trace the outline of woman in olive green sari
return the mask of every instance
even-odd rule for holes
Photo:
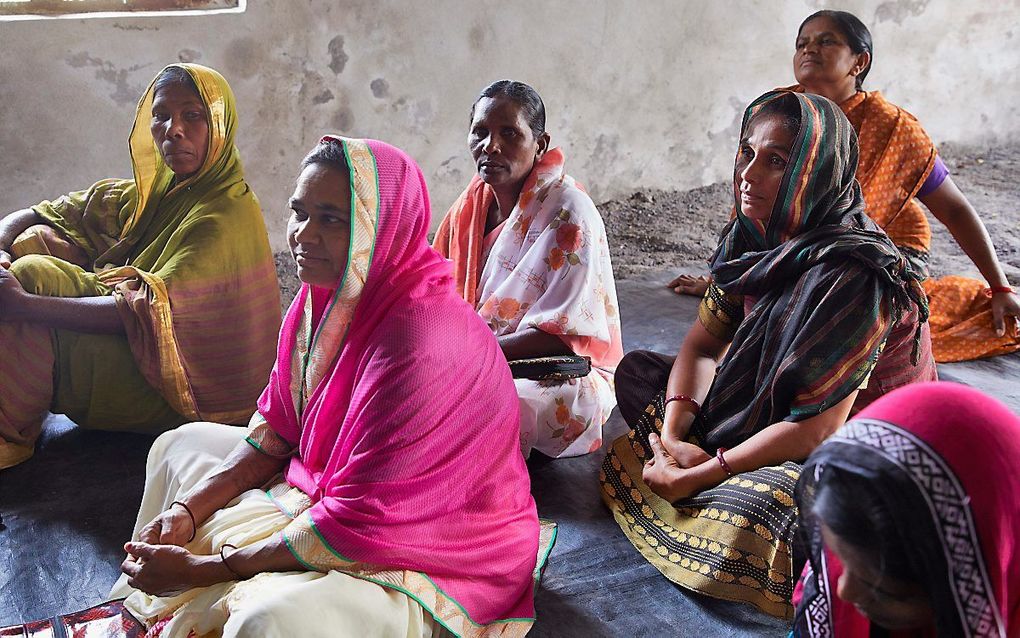
[[[191,64],[170,65],[160,73],[139,102],[129,142],[134,179],[105,179],[86,189],[11,214],[0,220],[0,437],[0,470],[30,458],[47,411],[65,414],[82,427],[157,432],[194,420],[243,424],[252,413],[273,362],[280,319],[279,293],[274,264],[258,202],[245,180],[235,141],[237,118],[233,94],[225,79],[213,69]]]

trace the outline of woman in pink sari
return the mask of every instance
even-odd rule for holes
[[[486,325],[455,292],[448,264],[428,246],[429,212],[427,191],[419,168],[404,153],[381,142],[325,137],[305,161],[290,203],[289,241],[303,285],[291,306],[280,335],[277,362],[247,435],[209,422],[188,425],[159,438],[150,453],[145,491],[135,536],[111,597],[127,596],[124,606],[158,635],[426,636],[444,629],[458,636],[522,636],[534,621],[532,594],[538,563],[553,539],[548,532],[540,550],[540,530],[527,472],[517,448],[517,397],[507,364]]]
[[[1020,508],[1020,473],[1015,466],[1020,455],[1020,419],[1002,404],[976,390],[949,382],[908,385],[879,399],[846,424],[814,452],[805,464],[798,489],[802,536],[810,550],[810,562],[794,597],[798,606],[794,637],[868,638],[881,635],[893,638],[1006,638],[1020,635]]]

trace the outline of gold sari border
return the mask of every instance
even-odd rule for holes
[[[196,401],[192,393],[179,346],[175,334],[170,299],[165,284],[160,277],[131,266],[123,266],[102,271],[97,275],[100,281],[115,288],[115,295],[118,299],[118,307],[122,307],[122,301],[127,296],[120,288],[125,281],[135,279],[140,281],[143,287],[136,293],[146,295],[157,342],[158,361],[161,383],[158,389],[166,401],[180,414],[192,420],[202,420]]]
[[[282,480],[264,492],[268,498],[284,515],[292,520],[312,506],[311,499],[299,489],[291,486]]]
[[[290,445],[286,440],[276,433],[260,414],[256,412],[257,418],[253,416],[246,441],[259,452],[273,458],[283,459],[288,457],[294,452],[295,447]]]
[[[301,394],[291,396],[295,399],[295,406],[302,406],[320,382],[330,370],[343,345],[353,316],[365,286],[374,253],[380,214],[380,199],[377,167],[373,153],[364,141],[343,138],[342,143],[350,174],[352,210],[351,221],[351,237],[347,262],[340,284],[315,333],[311,335],[311,294],[306,299],[303,326],[308,325],[307,333],[299,336],[311,339],[301,363],[303,384],[297,387],[292,383],[292,393],[298,389]],[[298,361],[292,361],[292,372]]]
[[[357,564],[354,560],[347,558],[332,548],[317,529],[311,517],[309,509],[305,509],[296,516],[281,532],[281,536],[287,547],[298,561],[307,568],[314,571],[324,572],[333,569],[340,569]]]
[[[331,547],[317,528],[307,508],[280,532],[282,539],[295,558],[307,569],[322,572],[333,570],[401,592],[416,601],[441,625],[456,636],[463,638],[514,638],[526,636],[535,618],[517,618],[503,619],[484,625],[476,623],[459,603],[443,591],[428,575],[421,572],[386,568],[352,560]],[[557,528],[554,523],[544,520],[540,529],[539,560],[535,570],[537,576],[555,541]],[[288,492],[297,492],[304,496],[296,487]]]
[[[627,433],[615,440],[607,456],[611,470],[618,473],[620,486],[612,486],[604,464],[599,474],[602,497],[626,537],[648,562],[673,583],[699,593],[726,600],[751,604],[769,615],[787,619],[792,618],[793,608],[788,600],[768,590],[756,578],[731,572],[666,547],[644,529],[645,524],[661,528],[680,545],[685,544],[704,550],[724,560],[753,557],[760,559],[759,553],[790,553],[784,543],[773,543],[739,521],[710,519],[702,516],[703,512],[678,512],[676,508],[650,491],[644,483],[630,478],[629,472],[634,471],[640,476],[640,460],[636,456],[632,464],[626,453],[635,444]],[[742,540],[754,539],[748,547],[736,547],[711,538],[729,536],[729,533],[712,534],[712,526],[722,530],[735,527],[748,530],[748,536]],[[693,521],[701,520],[696,534],[691,530],[682,531],[667,522],[682,515]],[[626,488],[633,503],[641,509],[642,521],[628,511],[618,487]],[[743,480],[738,476],[725,481],[739,483]]]
[[[13,467],[31,458],[34,454],[34,446],[30,446],[8,442],[0,438],[0,470]]]
[[[539,519],[539,538],[538,555],[533,575],[534,582],[536,589],[539,584],[550,554],[558,537],[558,525],[553,521],[546,519]]]

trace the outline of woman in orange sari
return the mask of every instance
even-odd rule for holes
[[[931,336],[937,362],[969,360],[1020,350],[1020,334],[1016,318],[1020,317],[1020,299],[1010,286],[996,256],[992,242],[978,214],[953,181],[928,135],[912,115],[888,101],[877,91],[865,91],[862,87],[873,61],[871,33],[860,20],[848,12],[823,10],[810,15],[799,28],[793,61],[794,73],[798,83],[794,90],[821,95],[839,104],[859,136],[860,160],[857,177],[863,189],[868,215],[880,225],[920,273],[927,275],[932,231],[919,201],[943,223],[988,283],[955,275],[924,282],[929,299]],[[676,291],[702,295],[707,284],[682,275],[668,285]]]

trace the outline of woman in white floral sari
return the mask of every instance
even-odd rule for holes
[[[592,369],[588,376],[557,382],[516,379],[521,415],[521,447],[526,457],[533,448],[550,457],[576,456],[597,450],[602,443],[602,427],[616,403],[612,376],[622,354],[619,312],[613,273],[603,221],[590,198],[575,180],[564,173],[564,153],[558,148],[550,149],[543,102],[533,87],[503,79],[484,89],[472,108],[468,142],[478,173],[444,217],[434,240],[434,248],[452,261],[459,293],[487,320],[508,360],[572,354],[591,357]]]

